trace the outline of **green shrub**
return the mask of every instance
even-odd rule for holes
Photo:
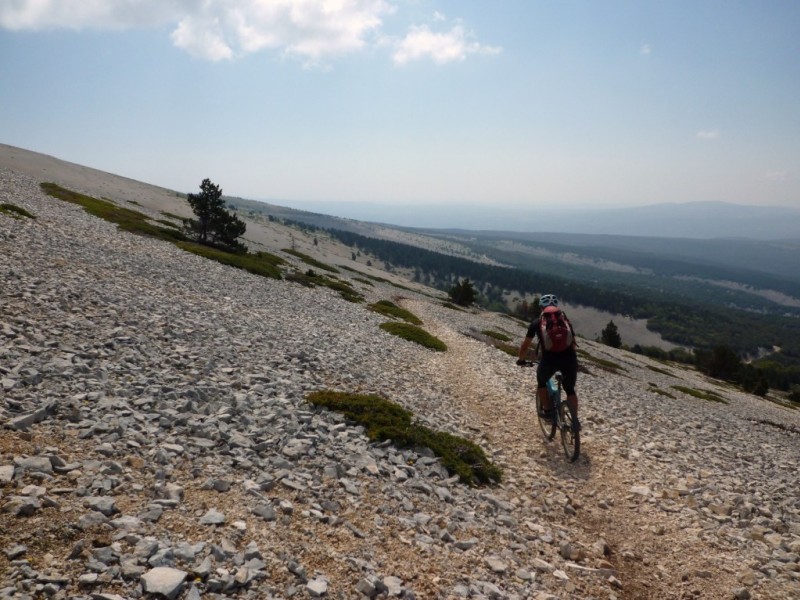
[[[286,263],[280,257],[264,252],[240,254],[226,251],[194,242],[179,242],[175,244],[180,248],[208,259],[214,260],[223,264],[244,270],[260,276],[277,279],[283,278],[279,266]]]
[[[379,442],[390,440],[397,448],[428,448],[441,459],[441,464],[452,474],[456,474],[463,483],[470,485],[500,482],[502,477],[502,470],[488,459],[481,448],[469,440],[444,432],[437,432],[412,421],[413,414],[396,404],[377,395],[362,395],[331,391],[319,391],[309,394],[308,399],[312,404],[342,413],[349,419],[362,426],[370,440]]]
[[[518,358],[519,352],[519,347],[505,343],[496,343],[492,345],[498,349],[511,356]]]
[[[23,217],[28,218],[34,219],[37,217],[26,210],[18,206],[8,203],[2,203],[0,206],[0,213],[8,214],[10,216],[18,219]]]
[[[419,344],[427,348],[437,351],[445,351],[447,348],[444,342],[417,326],[407,323],[387,322],[380,325],[380,327],[389,333],[402,338]]]
[[[160,211],[162,215],[163,215],[182,224],[184,219],[184,217],[182,217],[176,214],[166,211]]]
[[[409,311],[398,306],[392,302],[387,300],[381,300],[369,306],[370,310],[386,316],[402,319],[414,325],[421,325],[422,321],[415,315]]]
[[[672,388],[679,391],[696,398],[721,403],[728,404],[728,401],[718,394],[710,391],[690,388],[685,386],[673,385]]]
[[[447,308],[461,312],[467,312],[462,309],[463,308],[457,306],[450,302],[443,302],[442,305],[443,306]]]
[[[286,279],[308,287],[315,287],[320,286],[327,287],[339,293],[345,300],[356,303],[365,301],[363,295],[356,291],[349,282],[319,274],[310,269],[303,273],[295,271],[287,275]]]
[[[511,337],[505,334],[491,330],[483,330],[482,333],[487,336],[500,341],[505,342],[509,342],[513,339]]]
[[[647,368],[652,371],[661,374],[670,376],[674,376],[673,374],[668,371],[667,370],[656,367],[647,364]]]
[[[577,351],[578,355],[586,359],[595,365],[603,369],[613,372],[625,371],[625,369],[620,365],[612,361],[595,357],[583,350],[579,349]]]
[[[97,217],[116,224],[122,230],[171,242],[182,241],[186,239],[182,232],[176,230],[172,227],[168,228],[162,227],[150,222],[149,218],[142,213],[131,209],[120,207],[112,202],[95,198],[66,189],[54,183],[43,183],[39,185],[44,192],[55,198],[81,206],[90,214]]]
[[[283,249],[282,251],[292,255],[300,259],[305,263],[311,266],[333,273],[341,273],[338,269],[330,265],[328,265],[317,260],[312,257],[293,249]]]

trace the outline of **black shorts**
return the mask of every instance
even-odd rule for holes
[[[559,353],[549,352],[544,352],[537,368],[537,388],[545,388],[547,380],[550,379],[555,372],[560,371],[563,378],[562,383],[564,391],[569,395],[575,395],[575,386],[577,378],[577,355],[574,349],[569,349]]]

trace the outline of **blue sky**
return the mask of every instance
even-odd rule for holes
[[[756,205],[800,207],[800,1],[610,1],[244,0],[0,0],[0,142],[189,193],[207,176],[230,195],[281,202],[342,201],[413,205],[608,207],[714,200]]]

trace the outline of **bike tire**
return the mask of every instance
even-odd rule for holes
[[[536,412],[538,421],[543,434],[546,440],[552,440],[554,437],[557,429],[556,424],[552,419],[541,417],[541,405],[539,396],[537,390],[536,399]]]
[[[578,458],[580,454],[580,432],[574,430],[573,425],[575,420],[573,410],[564,402],[559,408],[561,426],[560,433],[563,449],[568,460],[575,462]]]

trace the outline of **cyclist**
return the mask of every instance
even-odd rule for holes
[[[525,338],[520,347],[517,365],[524,365],[527,352],[534,338],[538,335],[540,342],[536,348],[541,350],[541,355],[537,369],[537,392],[543,412],[542,417],[547,418],[552,417],[552,410],[547,389],[547,382],[555,372],[560,371],[563,379],[562,384],[567,396],[567,404],[572,410],[574,417],[574,427],[578,432],[581,428],[578,418],[578,400],[575,389],[577,377],[577,358],[575,336],[569,321],[565,319],[572,333],[572,344],[564,350],[559,352],[547,351],[541,343],[543,339],[543,334],[541,330],[541,320],[537,317],[531,322]],[[540,298],[539,305],[542,312],[558,311],[559,302],[557,297],[552,294],[545,294]]]

